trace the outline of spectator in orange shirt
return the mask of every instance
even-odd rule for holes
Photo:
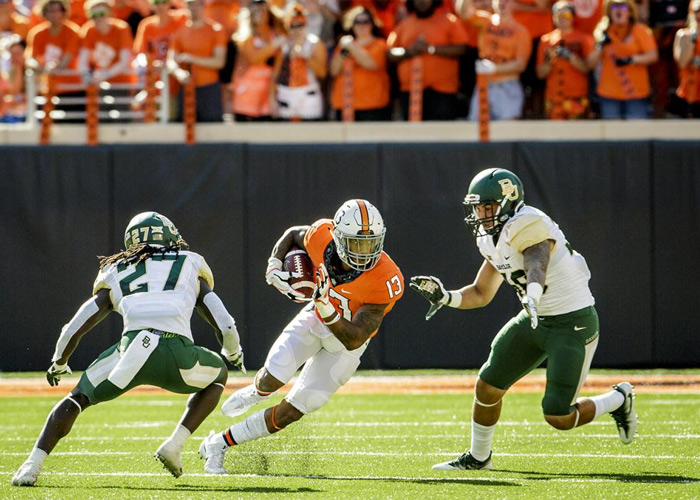
[[[35,27],[29,32],[26,53],[26,66],[42,76],[40,91],[45,93],[49,75],[53,75],[56,94],[61,97],[80,98],[85,96],[81,79],[77,72],[78,55],[80,48],[79,26],[68,20],[69,8],[69,0],[43,0],[40,5],[40,11],[45,21]],[[71,112],[84,112],[84,106],[77,104],[67,104],[59,102],[55,108],[60,111]],[[68,121],[84,122],[82,118],[72,118]]]
[[[26,40],[30,28],[29,21],[25,16],[23,16],[16,11],[12,0],[0,0],[0,40],[6,35],[10,37],[13,33],[19,35],[22,39]]]
[[[349,10],[344,16],[343,27],[348,34],[340,39],[330,63],[330,74],[334,77],[331,104],[336,113],[336,119],[341,121],[344,107],[344,94],[348,91],[344,69],[345,61],[349,59],[352,63],[352,96],[347,96],[352,103],[355,121],[385,121],[391,119],[391,111],[389,107],[389,76],[387,70],[387,46],[375,21],[370,10],[360,6]]]
[[[281,47],[286,44],[286,37],[277,35],[276,26],[276,18],[271,12],[267,0],[253,0],[247,9],[243,9],[238,31],[233,36],[238,45],[238,55],[232,85],[233,95],[232,108],[236,122],[267,121],[272,120],[272,84],[275,60],[280,53]]]
[[[341,11],[346,12],[352,8],[360,6],[368,9],[372,14],[375,23],[379,28],[384,38],[387,38],[394,29],[397,23],[404,19],[407,15],[404,0],[341,0],[339,3]]]
[[[24,75],[25,71],[25,63],[24,54],[26,46],[26,42],[17,33],[10,38],[6,40],[6,44],[3,50],[6,50],[9,56],[9,65],[0,72],[0,122],[9,123],[23,122],[26,118],[27,107],[26,104],[25,81]]]
[[[514,0],[513,16],[518,23],[526,27],[530,35],[532,50],[525,70],[521,73],[520,78],[526,97],[523,112],[523,119],[539,119],[544,117],[544,96],[545,88],[544,81],[538,78],[536,72],[536,61],[539,43],[541,36],[553,30],[551,10],[552,0]]]
[[[553,19],[556,30],[542,36],[538,49],[537,64],[537,76],[546,80],[545,110],[547,118],[562,120],[587,118],[589,113],[588,82],[589,67],[587,60],[593,50],[594,41],[591,35],[574,30],[574,4],[566,0],[559,0],[553,7]]]
[[[686,27],[678,31],[675,37],[673,50],[674,58],[679,68],[680,74],[680,83],[675,94],[684,102],[684,108],[681,113],[682,117],[700,118],[700,38],[698,34],[700,19],[700,0],[693,0],[689,6],[689,12]]]
[[[604,10],[605,14],[596,28],[594,35],[596,45],[589,61],[591,65],[601,64],[600,74],[596,91],[600,100],[600,113],[602,119],[642,119],[649,118],[651,110],[649,97],[651,91],[649,81],[648,66],[658,60],[658,54],[656,44],[650,29],[645,25],[639,22],[636,4],[631,0],[606,0]]]
[[[81,46],[78,62],[78,68],[86,83],[98,84],[102,82],[119,83],[132,83],[136,80],[130,72],[132,56],[133,39],[130,27],[125,21],[111,17],[111,0],[87,0],[85,4],[85,11],[90,20],[85,23],[81,30]],[[129,93],[117,92],[128,95]]]
[[[423,92],[422,120],[452,120],[456,119],[457,93],[459,86],[459,57],[465,53],[469,37],[464,27],[453,14],[446,12],[442,7],[442,0],[407,0],[407,7],[410,13],[408,17],[399,23],[388,39],[390,61],[399,65],[397,69],[401,93],[401,100],[404,117],[408,119],[410,91],[412,75],[412,59],[418,57],[422,58],[423,66],[422,82]]]
[[[220,122],[223,118],[223,112],[219,71],[224,65],[225,61],[226,37],[221,26],[207,19],[204,15],[204,0],[188,0],[187,4],[190,14],[190,18],[180,30],[174,35],[168,55],[168,67],[181,84],[193,83],[195,87],[196,101],[196,117],[198,122]],[[181,89],[179,100],[180,104],[179,119],[183,116],[183,93]]]
[[[476,10],[471,0],[458,0],[456,4],[459,15],[480,28],[478,40],[479,58],[476,62],[476,74],[488,75],[488,97],[490,118],[494,120],[511,120],[521,117],[524,100],[524,93],[519,77],[526,67],[532,50],[531,39],[528,30],[513,18],[513,0],[493,0],[494,13]],[[478,92],[473,93],[468,120],[476,121],[478,117]]]
[[[323,95],[320,84],[327,74],[327,53],[325,44],[316,36],[311,34],[307,31],[307,13],[303,6],[297,3],[291,3],[287,8],[284,19],[284,25],[288,32],[288,39],[276,61],[274,77],[277,113],[280,118],[288,120],[318,120],[323,117],[324,109]]]

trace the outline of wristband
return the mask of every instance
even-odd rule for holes
[[[58,372],[61,372],[66,370],[67,364],[60,365],[56,362],[54,360],[53,364],[53,368]]]
[[[542,285],[536,282],[532,282],[527,285],[527,295],[534,300],[535,304],[538,304],[541,297],[543,293],[543,289]]]
[[[338,312],[334,310],[334,315],[329,319],[323,319],[324,324],[327,325],[331,325],[339,321],[340,320],[340,316]]]
[[[323,302],[319,300],[315,300],[315,305],[317,310],[320,314],[322,318],[326,318],[330,317],[335,314],[337,314],[335,307],[329,302]]]
[[[461,304],[462,300],[462,295],[460,292],[454,291],[448,291],[447,293],[449,298],[446,304],[449,307],[455,308],[459,308]]]

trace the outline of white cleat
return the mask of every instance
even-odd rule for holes
[[[198,451],[201,458],[205,460],[204,471],[210,474],[228,474],[228,472],[223,466],[226,452],[228,447],[225,443],[221,434],[211,431],[209,435],[202,441]]]
[[[229,417],[235,417],[244,413],[258,403],[268,398],[269,395],[262,396],[258,392],[253,383],[233,393],[224,403],[221,410],[223,414]]]
[[[168,439],[158,448],[154,455],[163,465],[166,470],[167,470],[176,478],[180,477],[183,473],[182,466],[181,451],[181,447],[174,444]]]
[[[467,452],[456,459],[447,462],[436,464],[432,466],[432,470],[491,470],[493,466],[492,465],[491,452],[486,460],[480,461],[473,457],[470,452]]]
[[[630,444],[633,440],[636,434],[638,421],[634,403],[635,396],[634,387],[628,382],[623,382],[614,386],[613,389],[621,393],[625,398],[623,404],[617,409],[610,413],[616,423],[621,442],[625,444]]]
[[[14,486],[34,486],[36,482],[41,469],[41,465],[31,462],[25,462],[18,470],[10,482]]]

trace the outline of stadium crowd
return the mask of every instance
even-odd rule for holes
[[[80,110],[87,83],[138,83],[149,64],[161,64],[170,73],[171,118],[182,118],[182,84],[194,84],[198,121],[341,120],[372,121],[477,119],[477,74],[488,78],[490,119],[555,119],[700,117],[700,42],[698,38],[699,0],[531,0],[15,0],[0,0],[0,122],[23,122],[27,112],[25,71],[32,70],[42,88],[50,74],[63,108]],[[135,91],[121,90],[127,97]]]

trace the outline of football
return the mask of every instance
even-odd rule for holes
[[[301,274],[301,277],[294,277],[290,278],[289,283],[293,289],[303,294],[306,299],[311,299],[315,288],[315,268],[308,255],[303,249],[293,246],[284,258],[283,268],[286,272]],[[295,302],[303,302],[301,299]]]

